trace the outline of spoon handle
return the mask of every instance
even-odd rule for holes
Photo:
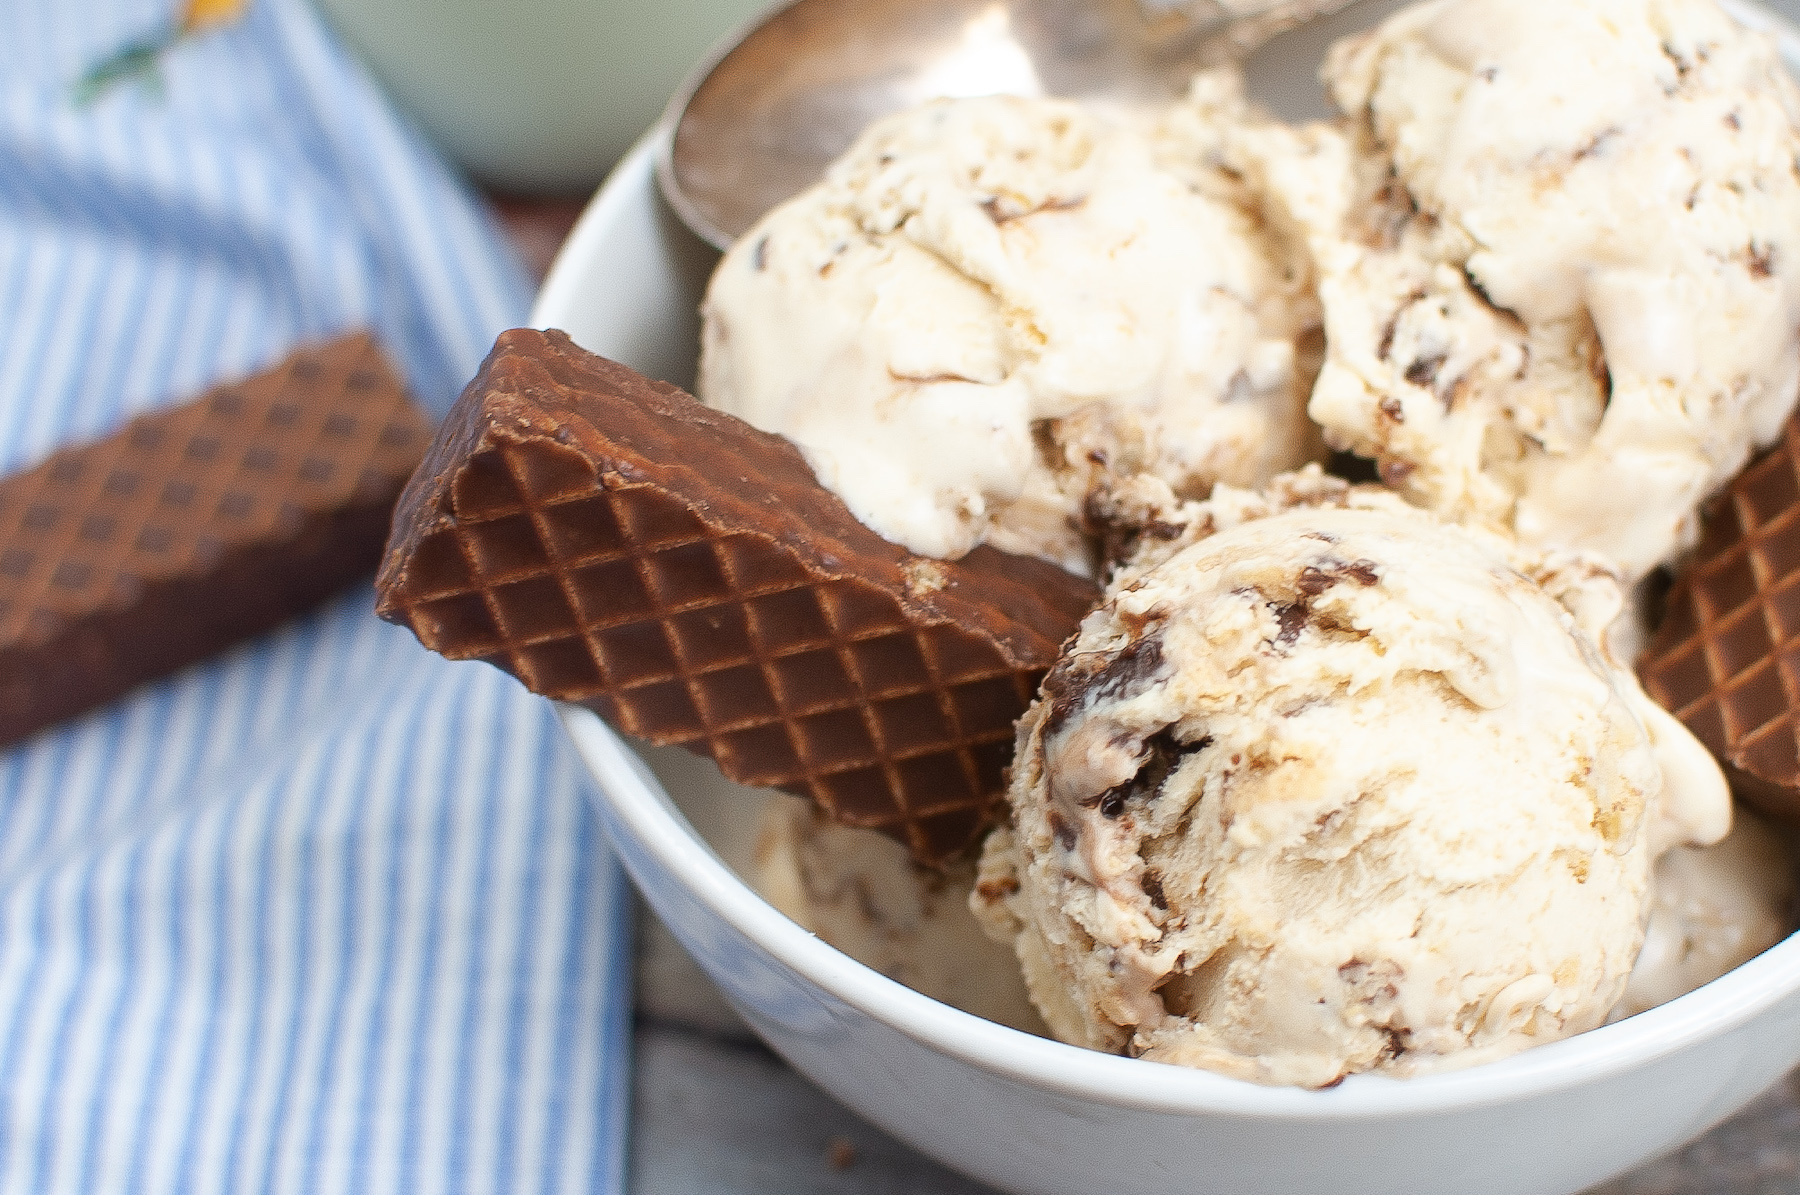
[[[1356,0],[1136,0],[1151,43],[1161,45],[1184,44],[1206,48],[1194,56],[1201,62],[1216,62],[1237,59],[1248,55],[1273,36],[1351,5]]]

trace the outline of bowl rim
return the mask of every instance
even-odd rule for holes
[[[1004,1027],[929,998],[846,956],[775,909],[724,863],[679,811],[648,767],[592,710],[560,704],[556,710],[610,810],[631,834],[710,911],[777,961],[829,995],[933,1050],[1029,1086],[1107,1105],[1181,1115],[1205,1114],[1310,1121],[1341,1121],[1471,1109],[1565,1091],[1642,1067],[1727,1033],[1800,991],[1800,934],[1795,934],[1712,983],[1644,1013],[1503,1059],[1453,1071],[1402,1079],[1359,1074],[1328,1090],[1266,1086],[1206,1071],[1101,1053]]]
[[[1159,1113],[1314,1121],[1347,1121],[1474,1109],[1567,1091],[1657,1062],[1726,1034],[1800,992],[1800,931],[1709,984],[1646,1012],[1499,1060],[1462,1069],[1403,1079],[1359,1074],[1328,1090],[1266,1086],[1201,1070],[1100,1053],[998,1025],[922,995],[850,958],[780,913],[726,865],[679,811],[643,760],[592,711],[559,703],[556,711],[607,806],[619,822],[710,911],[782,965],[834,998],[935,1051],[1031,1087],[1105,1105]],[[554,262],[529,317],[532,327],[561,327],[578,304],[582,283],[611,229],[648,189],[654,204],[666,204],[656,190],[655,165],[673,132],[667,113],[626,154],[588,204]],[[1774,31],[1788,68],[1800,74],[1800,26],[1751,0],[1721,0],[1721,6],[1747,26]]]

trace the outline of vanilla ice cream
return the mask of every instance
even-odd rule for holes
[[[1303,414],[1313,371],[1300,347],[1319,317],[1304,272],[1267,233],[1241,178],[1220,165],[1225,128],[1248,119],[1234,75],[1209,74],[1183,103],[1157,113],[1107,110],[1058,100],[999,97],[937,101],[872,125],[819,185],[771,213],[722,260],[706,293],[699,395],[708,403],[796,441],[819,476],[867,526],[920,554],[953,559],[983,541],[1092,573],[1097,551],[1084,504],[1109,477],[1151,470],[1186,496],[1203,497],[1217,481],[1254,485],[1318,452],[1317,432]]]
[[[1288,506],[1230,492],[1191,509],[1165,560],[1122,570],[1105,605],[1088,618],[1022,723],[1012,788],[1013,822],[989,838],[974,906],[992,934],[1013,944],[1048,1025],[1063,1040],[1262,1081],[1323,1087],[1352,1072],[1419,1073],[1488,1060],[1599,1025],[1623,993],[1643,939],[1654,855],[1666,844],[1717,839],[1729,825],[1729,799],[1717,768],[1672,720],[1645,727],[1647,700],[1580,626],[1606,614],[1606,573],[1546,565],[1538,570],[1570,606],[1522,571],[1504,539],[1441,523],[1384,493],[1341,486],[1315,474],[1285,481]]]
[[[1754,447],[1771,442],[1794,402],[1800,367],[1800,94],[1779,63],[1772,38],[1743,30],[1711,0],[1436,0],[1404,10],[1371,32],[1335,46],[1325,65],[1326,85],[1348,118],[1339,126],[1245,128],[1234,134],[1234,159],[1271,198],[1275,225],[1312,247],[1329,348],[1309,409],[1332,443],[1378,460],[1385,481],[1446,518],[1511,531],[1527,544],[1596,549],[1633,581],[1693,542],[1698,504],[1741,467]]]
[[[1790,838],[1752,810],[1737,809],[1729,836],[1712,846],[1677,846],[1657,861],[1652,880],[1653,897],[1643,946],[1620,1003],[1612,1012],[1613,1020],[1661,1005],[1721,976],[1779,942],[1795,925],[1796,878]]]
[[[971,913],[969,897],[974,884],[974,863],[968,860],[937,871],[914,864],[903,844],[874,831],[837,824],[799,797],[775,796],[766,805],[748,878],[763,897],[797,923],[851,957],[921,993],[975,1015],[1028,1032],[1044,1034],[1044,1024],[1032,1005],[1013,954],[986,936]]]

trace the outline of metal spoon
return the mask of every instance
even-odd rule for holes
[[[701,237],[722,250],[779,202],[811,185],[871,120],[934,97],[1009,94],[1156,102],[1180,96],[1194,70],[1247,54],[1274,34],[1345,6],[1351,0],[1193,0],[1178,7],[1152,0],[795,0],[769,13],[697,70],[671,102],[664,119],[675,128],[656,162],[662,192],[681,219]]]

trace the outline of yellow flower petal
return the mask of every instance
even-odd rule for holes
[[[248,7],[250,0],[185,0],[180,20],[183,30],[190,33],[228,23],[239,18]]]

